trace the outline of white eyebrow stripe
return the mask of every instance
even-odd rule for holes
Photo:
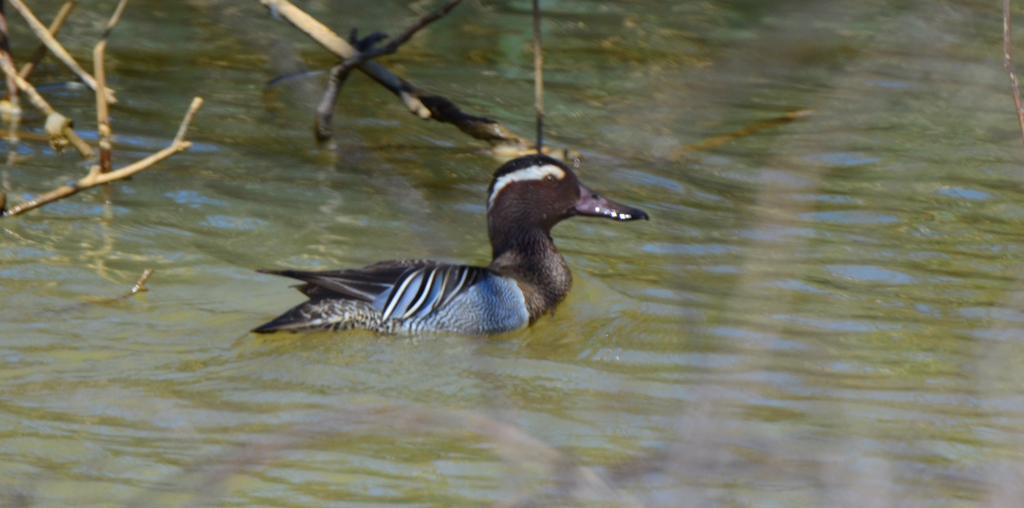
[[[542,180],[548,176],[552,176],[560,180],[565,177],[565,171],[559,167],[551,164],[537,166],[532,166],[514,171],[498,178],[495,182],[491,194],[488,198],[488,210],[492,205],[494,199],[504,187],[511,183],[519,181],[529,181],[533,180],[538,181]]]

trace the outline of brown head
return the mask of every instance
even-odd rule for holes
[[[649,219],[646,213],[638,209],[610,201],[592,191],[581,183],[573,172],[561,162],[543,155],[529,155],[509,161],[497,170],[488,190],[488,229],[495,258],[511,249],[516,249],[529,256],[540,236],[550,241],[549,231],[559,222],[573,216],[601,217],[621,221]]]

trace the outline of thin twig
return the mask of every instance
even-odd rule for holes
[[[145,286],[145,284],[148,280],[154,271],[153,269],[147,267],[142,273],[140,277],[136,283],[129,292],[125,293],[121,298],[127,298],[136,294],[140,292],[149,291]]]
[[[1022,134],[1022,142],[1024,142],[1024,109],[1022,109],[1022,104],[1018,81],[1013,68],[1013,64],[1011,56],[1011,36],[1010,7],[1009,0],[1003,0],[1003,31],[1004,53],[1004,66],[1009,75],[1014,100],[1015,108]]]
[[[29,76],[34,69],[45,56],[48,51],[45,43],[41,43],[33,53],[28,62],[23,65],[19,71],[19,75],[24,79],[28,79]],[[63,25],[71,11],[75,6],[78,0],[67,0],[58,12],[53,21],[48,28],[51,35],[55,37]]]
[[[407,42],[414,34],[431,23],[445,16],[462,1],[460,0],[449,0],[444,6],[420,18],[419,20],[408,27],[388,44],[376,50],[370,51],[367,60],[374,58],[381,55],[393,53],[403,44]]]
[[[4,213],[3,217],[14,216],[74,194],[85,189],[129,177],[177,153],[188,149],[193,143],[181,140],[176,137],[168,147],[130,165],[108,173],[101,173],[98,166],[93,166],[88,175],[74,183],[60,187],[54,190],[28,201],[21,203]],[[178,132],[187,131],[189,124],[203,101],[200,97],[195,97],[192,102],[188,111],[184,117]]]
[[[11,63],[5,59],[0,58],[0,65],[7,76],[14,79],[17,87],[26,94],[31,102],[47,116],[45,128],[50,138],[50,143],[56,150],[61,151],[70,143],[75,147],[84,158],[89,159],[94,157],[91,147],[80,138],[71,127],[70,120],[56,112],[53,108],[35,89],[32,85],[18,75],[16,70]]]
[[[533,20],[534,42],[534,67],[535,89],[536,129],[536,148],[538,153],[542,153],[543,141],[543,121],[545,115],[543,97],[543,59],[541,45],[541,18],[540,13],[539,0],[533,0]]]
[[[108,173],[111,168],[112,131],[110,127],[108,105],[105,94],[96,93],[96,103],[98,142],[100,155],[99,159],[100,173]],[[117,25],[128,0],[120,0],[102,36],[95,46],[93,51],[94,65],[94,71],[98,89],[102,90],[106,88],[104,59],[106,46],[113,29]]]
[[[63,63],[89,87],[93,90],[97,90],[96,80],[84,70],[53,36],[25,4],[22,0],[9,0],[11,4],[27,22],[32,30],[42,41],[53,55]],[[117,103],[112,90],[106,87],[107,100],[111,103]]]
[[[369,61],[357,66],[360,70],[399,97],[410,112],[422,118],[452,124],[466,134],[492,144],[496,156],[503,157],[505,153],[521,151],[534,146],[533,141],[520,136],[492,119],[467,114],[459,109],[453,102],[443,96],[431,95],[407,81],[398,77],[376,62]],[[287,0],[258,0],[277,16],[287,21],[330,52],[345,60],[360,53],[347,41]],[[577,151],[545,148],[544,153],[561,158],[575,158],[581,156]]]
[[[195,97],[192,101],[181,123],[173,141],[175,143],[180,143],[184,142],[191,122],[204,101],[201,97]]]

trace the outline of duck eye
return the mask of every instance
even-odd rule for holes
[[[548,175],[544,178],[547,183],[551,183],[555,182],[555,179],[553,175]]]

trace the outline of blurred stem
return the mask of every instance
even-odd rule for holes
[[[1024,110],[1022,107],[1021,98],[1018,81],[1014,71],[1011,53],[1011,20],[1009,0],[1003,0],[1003,25],[1004,59],[1004,66],[1009,75],[1016,112],[1022,136],[1022,142],[1024,142]]]

